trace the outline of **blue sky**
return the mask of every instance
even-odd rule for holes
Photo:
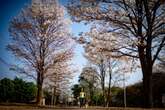
[[[31,0],[0,0],[0,37],[0,77],[4,77],[6,76],[12,78],[16,75],[12,73],[14,72],[9,71],[8,65],[13,64],[17,63],[17,62],[14,56],[9,52],[5,49],[6,45],[10,42],[10,38],[8,30],[9,22],[14,16],[18,15],[22,8],[28,4],[32,3],[31,2]],[[86,60],[83,56],[83,51],[84,53],[82,46],[78,45],[77,45],[75,49],[75,56],[73,60],[73,62],[78,69],[79,67],[79,71],[85,64],[86,66]],[[82,23],[72,23],[71,28],[72,32],[74,35],[75,36],[79,36],[77,35],[81,32],[85,32],[88,31],[90,27],[85,25]],[[141,76],[140,72],[135,72],[137,73],[132,73],[129,78],[128,83],[131,84],[140,80],[141,80]],[[80,71],[75,75],[74,79],[74,83],[77,82],[77,79],[81,71]],[[66,4],[66,0],[60,0],[61,5],[62,4]]]
[[[0,54],[1,52],[0,57],[1,58],[0,65],[0,71],[1,77],[5,77],[6,76],[12,78],[15,76],[10,70],[9,72],[8,66],[11,64],[16,62],[14,56],[13,56],[5,49],[7,44],[10,42],[10,39],[8,31],[9,22],[14,16],[18,14],[21,9],[22,8],[28,3],[30,3],[30,0],[17,0],[17,2],[14,1],[16,0],[0,0],[0,29]],[[7,63],[3,63],[4,60]]]

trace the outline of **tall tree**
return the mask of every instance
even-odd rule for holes
[[[94,66],[95,64],[96,66],[97,67],[99,72],[98,73],[99,78],[100,82],[101,90],[102,88],[102,94],[103,104],[105,107],[106,98],[105,87],[106,73],[106,61],[104,57],[100,55],[102,55],[103,54],[98,54],[93,51],[89,51],[89,50],[87,52],[87,49],[89,49],[90,48],[85,48],[86,49],[86,55],[85,55],[88,60],[92,62],[93,62]],[[95,53],[92,53],[93,52]]]
[[[61,95],[59,96],[61,96],[65,94],[67,94],[68,91],[66,90],[69,90],[71,80],[73,77],[73,73],[76,72],[72,69],[75,68],[71,66],[70,62],[63,61],[61,62],[56,63],[52,69],[51,69],[47,75],[46,79],[45,80],[46,85],[44,86],[52,91],[52,100],[54,100],[54,103],[52,104],[56,104],[56,100],[57,96]],[[66,60],[68,60],[67,58]]]
[[[84,90],[87,92],[86,95],[89,100],[90,105],[94,104],[93,103],[93,100],[92,100],[94,96],[94,93],[99,83],[99,76],[97,75],[99,75],[96,68],[95,68],[91,66],[86,66],[88,67],[84,67],[82,70],[81,74],[80,75],[80,79],[79,80],[80,86],[85,84],[85,86],[88,86],[86,87],[87,88],[83,87],[88,90]],[[89,97],[88,95],[89,94]]]
[[[10,44],[7,46],[8,50],[12,52],[18,59],[20,59],[23,70],[25,70],[26,75],[31,76],[36,79],[38,91],[37,94],[37,104],[41,105],[42,94],[42,90],[44,79],[49,76],[53,76],[57,75],[52,73],[57,73],[55,68],[54,70],[54,68],[58,63],[62,62],[66,62],[70,60],[72,56],[72,50],[71,35],[69,31],[68,25],[68,21],[64,17],[64,8],[58,4],[59,3],[53,0],[32,0],[32,4],[28,7],[22,10],[19,15],[13,18],[10,23],[9,31],[11,36],[12,36],[12,40]],[[50,75],[50,70],[52,70],[51,74]]]
[[[102,32],[106,29],[103,28],[105,27],[99,26],[98,27],[94,24],[89,32],[85,33],[82,33],[80,38],[78,39],[77,39],[80,44],[81,42],[84,46],[85,52],[85,57],[90,61],[98,68],[99,72],[98,71],[99,75],[100,83],[102,90],[104,102],[104,105],[110,106],[110,94],[112,85],[114,85],[121,81],[121,75],[120,73],[124,72],[124,74],[128,72],[129,71],[124,71],[124,69],[126,66],[125,67],[121,66],[119,59],[122,61],[122,60],[126,61],[129,59],[126,57],[122,56],[118,56],[109,51],[105,51],[105,49],[110,49],[112,50],[119,46],[112,42],[116,41],[114,36],[112,33]],[[108,90],[106,95],[106,93],[106,80],[108,80]],[[120,65],[120,67],[117,67],[117,65]],[[129,70],[128,66],[127,69],[128,70]],[[108,76],[108,78],[105,77]]]
[[[147,107],[152,107],[152,80],[151,82],[152,76],[152,69],[156,59],[157,59],[162,49],[165,45],[165,19],[164,21],[165,15],[165,4],[164,0],[79,0],[81,1],[76,1],[72,2],[68,5],[68,9],[73,18],[73,20],[78,21],[84,20],[89,21],[103,22],[109,24],[110,29],[109,27],[107,31],[108,32],[113,31],[116,37],[117,41],[116,45],[120,45],[115,50],[118,54],[138,58],[140,62],[143,75],[143,83],[144,95],[145,101],[144,106]],[[107,51],[113,51],[111,50],[107,49]],[[113,50],[114,53],[114,48]]]

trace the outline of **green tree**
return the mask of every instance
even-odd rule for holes
[[[98,87],[99,81],[99,75],[96,69],[97,68],[91,67],[84,67],[81,74],[80,75],[79,80],[80,86],[84,88],[86,93],[86,98],[88,98],[90,102],[90,104],[93,104],[93,100],[92,100],[94,96],[94,92],[95,92],[97,85]]]
[[[94,94],[92,98],[93,105],[98,106],[102,106],[104,102],[104,98],[103,98],[101,90],[98,88],[96,88]]]
[[[74,84],[72,88],[71,91],[72,89],[72,94],[73,94],[75,99],[77,99],[79,97],[81,90],[81,88],[79,84],[75,84],[75,86]]]
[[[0,80],[0,101],[4,102],[8,102],[13,100],[14,89],[14,85],[13,81],[7,78],[3,78],[5,79]]]
[[[1,80],[0,81],[0,101],[3,102],[11,102],[28,103],[35,99],[36,95],[36,93],[37,89],[35,84],[31,82],[26,82],[21,79],[16,77],[14,80],[11,80],[7,78],[5,78]]]
[[[35,85],[34,84],[30,82],[26,82],[21,79],[16,77],[13,81],[14,85],[14,94],[13,98],[14,96],[14,101],[17,102],[29,102],[35,99],[36,95],[36,90],[37,90]]]

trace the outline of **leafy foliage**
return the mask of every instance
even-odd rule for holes
[[[5,78],[1,80],[0,81],[0,101],[3,102],[11,102],[28,103],[33,101],[36,97],[36,93],[37,89],[35,84],[34,86],[34,83],[30,82],[26,82],[21,79],[16,77],[14,80],[11,80],[7,78]]]
[[[96,88],[98,86],[99,80],[99,75],[98,77],[99,73],[98,75],[96,68],[92,67],[84,67],[80,75],[79,80],[80,86],[83,87],[86,94],[86,98],[91,106],[92,103],[93,105],[93,100],[91,99],[93,99]]]
[[[81,91],[81,87],[77,84],[76,84],[70,89],[72,90],[72,94],[73,94],[75,99],[77,99],[78,98]]]
[[[13,81],[7,78],[3,78],[5,79],[1,79],[0,82],[0,101],[5,101],[5,102],[10,101],[14,98],[10,98],[12,97],[15,90],[14,87]]]

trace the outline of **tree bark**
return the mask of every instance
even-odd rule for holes
[[[37,92],[37,105],[42,105],[42,85],[38,84],[37,87],[38,87]]]
[[[139,41],[138,50],[141,66],[143,77],[143,89],[144,103],[143,107],[148,108],[152,108],[153,104],[152,103],[152,63],[151,46],[152,41],[151,32],[151,27],[149,21],[151,20],[147,19],[148,25],[149,23],[147,35],[147,39],[146,43],[147,45],[143,44],[145,43],[145,38],[142,33],[142,26],[143,22],[142,24],[143,18],[142,20],[143,6],[143,1],[141,0],[137,0],[136,2],[137,12],[138,10],[137,25],[137,36]],[[146,10],[146,7],[145,8]]]
[[[111,92],[111,84],[112,76],[111,65],[109,61],[109,80],[108,89],[107,102],[106,103],[107,107],[110,107],[110,100],[111,96],[110,98]]]
[[[38,75],[37,80],[37,102],[36,100],[37,105],[42,105],[42,99],[43,89],[42,91],[43,79],[41,73],[36,74]]]
[[[105,93],[105,88],[104,86],[102,90],[103,92],[103,105],[105,108],[106,104]]]
[[[56,105],[57,97],[56,91],[56,87],[54,87],[54,91],[53,95],[54,99],[53,97],[54,101],[53,99],[53,105]]]
[[[44,77],[44,67],[45,53],[45,48],[46,50],[44,43],[45,45],[45,40],[43,39],[41,39],[39,50],[40,50],[39,54],[40,52],[39,58],[40,56],[40,60],[38,61],[38,65],[37,80],[37,85],[38,89],[37,94],[37,105],[42,105],[42,95],[43,93],[42,88]],[[42,22],[41,24],[43,24]],[[44,33],[43,31],[42,33]]]
[[[102,91],[103,95],[102,93],[103,103],[104,108],[106,105],[105,92],[105,69],[104,71],[105,68],[104,67],[103,60],[101,60],[101,64],[99,66],[100,70],[100,74],[101,84]]]
[[[141,66],[143,77],[143,91],[144,103],[143,107],[146,108],[152,108],[153,106],[153,102],[152,104],[153,99],[152,96],[153,98],[152,93],[152,66],[151,59],[150,59],[145,55],[144,48],[142,47],[140,48],[139,49],[139,53]]]
[[[110,98],[111,90],[111,75],[110,73],[109,84],[108,91],[107,100],[106,105],[107,103],[107,107],[110,107],[110,100],[111,96]]]
[[[104,82],[105,84],[104,77],[101,82],[102,82],[101,86],[102,84],[102,90],[103,96],[102,94],[103,100],[103,105],[104,107],[106,102],[105,97],[105,86]]]
[[[144,102],[144,107],[147,108],[152,108],[153,106],[153,101],[152,103],[153,98],[152,93],[152,76],[151,72],[152,74],[151,68],[148,70],[146,70],[146,73],[143,73],[143,88]]]

